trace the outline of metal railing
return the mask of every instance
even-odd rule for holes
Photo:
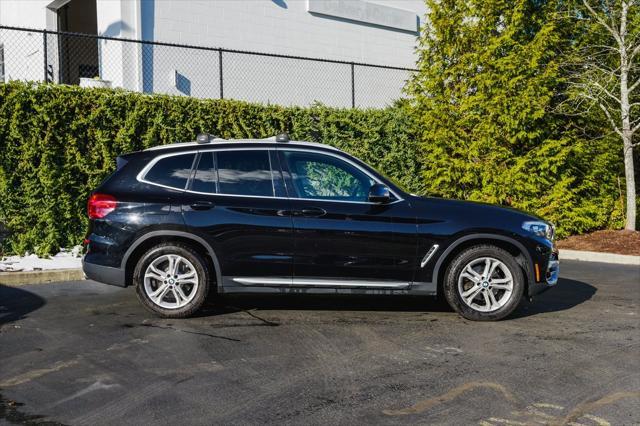
[[[0,77],[5,81],[13,79],[87,85],[106,85],[147,93],[160,93],[208,98],[233,99],[273,104],[306,106],[316,102],[335,107],[383,107],[402,97],[402,89],[414,69],[399,67],[220,48],[138,40],[85,34],[0,26],[0,59],[4,72]]]

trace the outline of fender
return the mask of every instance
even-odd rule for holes
[[[146,233],[141,236],[128,248],[123,257],[121,264],[121,268],[124,272],[129,258],[136,248],[149,239],[154,237],[177,236],[194,241],[204,246],[214,263],[217,284],[218,288],[222,286],[222,276],[219,261],[212,247],[202,238],[196,235],[189,233],[180,231],[168,230],[164,230],[160,231],[153,231]]]
[[[447,257],[456,247],[465,242],[476,239],[491,239],[504,241],[512,244],[518,248],[524,255],[527,263],[526,265],[525,271],[528,283],[532,285],[533,267],[533,261],[529,252],[522,244],[513,238],[497,234],[479,233],[462,236],[454,241],[439,257],[434,267],[433,277],[432,282],[437,284],[442,264]]]

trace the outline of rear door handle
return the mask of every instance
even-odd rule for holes
[[[214,203],[209,201],[198,201],[193,203],[189,206],[194,210],[208,210],[213,208],[214,207]]]
[[[320,217],[325,215],[326,213],[327,212],[323,209],[319,208],[309,208],[301,210],[301,216],[306,217]]]

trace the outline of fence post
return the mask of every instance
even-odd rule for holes
[[[352,91],[351,95],[352,99],[352,108],[355,108],[356,104],[355,103],[355,65],[352,61],[351,66],[351,81]]]
[[[219,55],[219,75],[220,95],[220,99],[224,99],[223,78],[223,54],[222,49],[218,49]]]
[[[45,29],[43,33],[43,52],[44,60],[43,58],[44,66],[44,82],[48,84],[48,63],[47,65],[48,57],[48,51],[47,34],[47,30]]]

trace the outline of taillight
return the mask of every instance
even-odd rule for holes
[[[88,201],[87,208],[88,215],[90,219],[98,219],[103,218],[110,213],[115,210],[117,203],[116,198],[110,195],[105,194],[95,193],[90,198]]]

